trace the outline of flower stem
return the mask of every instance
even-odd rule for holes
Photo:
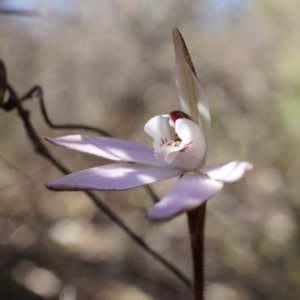
[[[190,234],[191,246],[193,262],[194,272],[194,284],[195,300],[204,300],[204,230],[205,220],[206,204],[203,205],[194,210],[187,213],[188,217],[188,221]]]

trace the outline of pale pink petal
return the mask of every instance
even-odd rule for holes
[[[52,181],[46,184],[47,187],[52,190],[104,190],[122,190],[129,189],[148,184],[158,181],[178,176],[182,173],[182,170],[174,168],[153,167],[149,167],[141,165],[125,163],[116,163],[118,164],[113,164],[96,167],[80,171],[73,173]]]
[[[133,142],[116,138],[100,137],[77,135],[70,135],[66,136],[57,138],[44,138],[48,141],[54,144],[71,149],[82,152],[91,154],[102,157],[108,159],[117,161],[134,162],[156,166],[167,166],[166,162],[156,159],[153,152],[153,149],[147,146]]]
[[[231,162],[222,164],[208,167],[201,168],[200,171],[202,173],[207,174],[210,178],[221,181],[225,183],[234,183],[242,179],[246,172],[246,171],[250,170],[254,167],[253,166],[250,162],[244,161],[233,161]]]
[[[165,197],[160,201],[149,209],[147,215],[150,220],[157,221],[165,221],[183,212],[191,210],[201,205],[206,201],[213,196],[223,187],[223,183],[218,181],[213,180],[204,175],[197,172],[187,172],[179,180],[171,189]]]
[[[210,126],[210,114],[208,105],[207,100],[202,89],[199,81],[197,77],[185,44],[182,37],[180,33],[177,29],[173,29],[173,40],[175,52],[175,58],[176,62],[175,69],[175,79],[179,96],[181,106],[184,112],[191,116],[194,121],[199,123],[202,128],[207,140]]]

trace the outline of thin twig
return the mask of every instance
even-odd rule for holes
[[[6,72],[4,64],[0,59],[0,109],[3,103],[6,89]]]
[[[21,16],[30,17],[43,17],[49,15],[51,12],[51,8],[47,7],[42,8],[38,9],[21,9],[5,8],[1,7],[3,8],[0,8],[0,14],[11,15]]]
[[[71,172],[53,156],[44,145],[38,135],[30,120],[30,112],[23,108],[22,102],[30,96],[31,97],[33,92],[34,88],[33,88],[27,93],[19,99],[15,91],[11,85],[7,84],[7,88],[10,94],[9,100],[3,104],[3,108],[8,111],[13,109],[14,107],[17,108],[19,116],[22,120],[27,134],[35,151],[40,155],[47,159],[54,165],[64,174],[68,174]],[[107,205],[102,202],[100,198],[93,193],[88,191],[84,191],[90,198],[97,207],[101,210],[117,225],[125,232],[129,235],[133,241],[134,241],[150,255],[158,261],[187,285],[191,290],[192,285],[189,279],[178,269],[172,264],[162,257],[148,246],[145,242],[128,227],[124,223]],[[44,103],[41,100],[40,103]],[[38,89],[41,91],[41,88]]]
[[[77,130],[81,130],[90,131],[107,137],[111,137],[111,135],[107,132],[101,129],[95,127],[83,125],[81,124],[62,124],[58,125],[53,123],[50,119],[47,112],[44,101],[43,95],[43,91],[41,87],[37,85],[37,86],[32,87],[20,100],[21,101],[32,98],[34,95],[38,98],[40,105],[42,115],[45,121],[48,126],[54,129],[64,129]]]

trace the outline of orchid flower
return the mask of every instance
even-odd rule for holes
[[[173,111],[169,113],[153,117],[146,123],[144,130],[153,140],[153,148],[135,142],[114,138],[74,135],[56,138],[45,138],[51,143],[74,150],[99,156],[117,162],[115,163],[79,171],[49,182],[45,185],[50,189],[58,191],[91,190],[125,190],[179,176],[179,179],[164,197],[150,208],[146,214],[149,219],[155,221],[165,221],[174,217],[183,212],[190,211],[200,206],[222,189],[224,183],[234,183],[240,180],[248,170],[252,169],[252,164],[246,161],[234,161],[212,166],[204,166],[210,125],[210,115],[208,105],[183,39],[179,31],[174,28],[173,37],[176,58],[175,77],[182,111]]]

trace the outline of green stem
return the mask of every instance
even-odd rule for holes
[[[188,217],[188,221],[190,234],[191,246],[193,262],[194,270],[194,284],[195,300],[204,300],[204,229],[205,221],[206,203],[196,209],[187,213]]]

